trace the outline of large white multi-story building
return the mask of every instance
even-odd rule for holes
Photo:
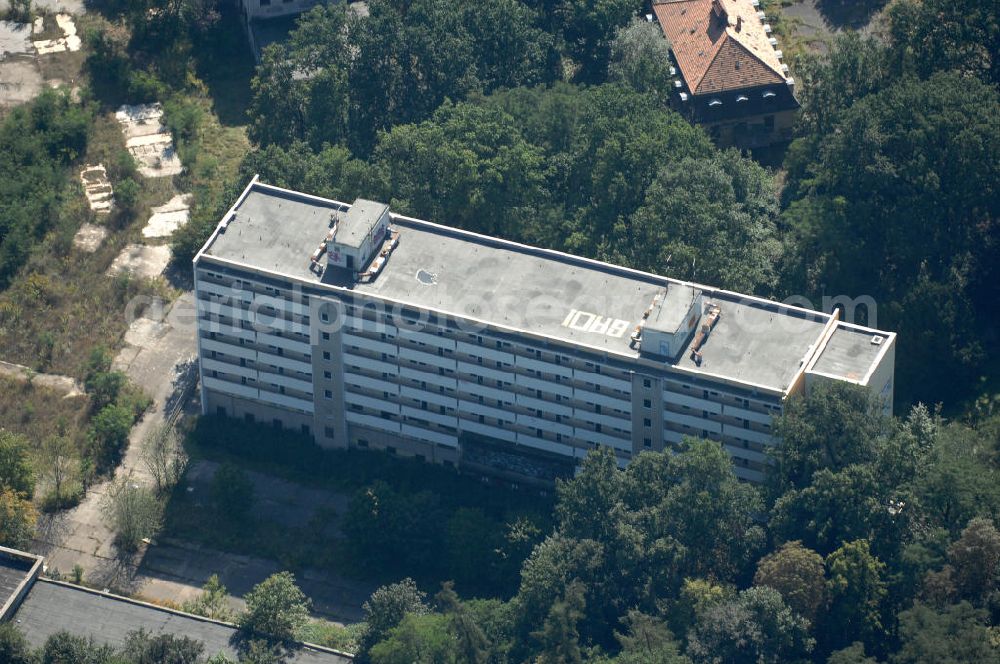
[[[669,449],[688,435],[718,440],[732,456],[738,476],[751,481],[762,480],[773,420],[789,397],[824,379],[865,385],[892,406],[895,335],[842,322],[832,315],[519,244],[393,214],[382,204],[361,200],[349,205],[254,182],[244,191],[194,260],[203,411],[306,432],[322,446],[371,448],[527,481],[547,481],[569,472],[596,445],[611,447],[623,466],[641,451]]]

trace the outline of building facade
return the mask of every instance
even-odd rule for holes
[[[796,113],[799,105],[794,95],[794,84],[775,37],[757,0],[654,0],[650,18],[658,23],[671,46],[672,64],[676,77],[671,96],[671,105],[691,120],[703,125],[720,145],[753,148],[790,140]]]
[[[873,389],[891,409],[895,334],[853,326],[830,315],[492,238],[389,213],[386,206],[365,200],[348,205],[254,182],[249,185],[194,260],[203,412],[304,432],[322,446],[377,449],[525,482],[548,483],[571,472],[589,450],[602,445],[613,449],[622,467],[643,450],[673,449],[686,435],[716,439],[731,455],[740,478],[761,481],[774,420],[788,397],[821,380],[845,380]]]

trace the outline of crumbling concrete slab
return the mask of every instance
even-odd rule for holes
[[[63,36],[53,39],[40,39],[33,42],[38,55],[44,55],[69,51],[72,52],[79,51],[82,41],[78,35],[76,26],[71,14],[60,13],[56,15],[55,20]],[[39,17],[35,20],[33,32],[37,34],[44,31],[44,17]]]
[[[44,80],[36,62],[32,59],[21,57],[0,61],[0,106],[14,106],[29,102],[40,94],[44,87]]]
[[[134,276],[151,279],[161,275],[170,261],[171,254],[169,246],[149,246],[130,244],[113,261],[107,272],[110,277],[123,273],[129,273]]]
[[[143,236],[149,238],[157,238],[168,237],[174,233],[177,229],[186,224],[189,218],[191,201],[192,197],[189,193],[175,196],[163,205],[151,208],[152,214],[142,232]]]
[[[116,118],[123,128],[127,148],[137,162],[139,172],[147,178],[175,175],[181,172],[182,164],[174,149],[171,135],[162,122],[162,105],[157,104],[123,105],[116,113]]]
[[[23,55],[29,55],[32,51],[32,46],[30,38],[32,31],[31,26],[26,23],[20,23],[9,21],[0,21],[0,60],[3,60],[10,56]]]
[[[76,248],[89,253],[95,252],[100,246],[108,234],[107,228],[93,224],[88,223],[84,223],[74,236],[73,243]]]
[[[92,210],[99,213],[109,213],[113,203],[113,189],[103,163],[95,166],[86,166],[80,174],[86,197]]]
[[[58,12],[80,15],[86,13],[86,0],[33,0],[32,5],[33,9],[46,11],[47,13]],[[9,0],[0,0],[0,11],[7,12],[10,8],[10,4]]]

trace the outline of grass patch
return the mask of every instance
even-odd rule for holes
[[[0,375],[0,428],[24,435],[32,442],[41,441],[54,436],[66,436],[79,446],[83,443],[90,403],[86,394],[67,398],[62,392],[36,384],[29,380],[20,380],[12,377]]]
[[[276,561],[285,569],[296,572],[308,569],[339,569],[343,567],[346,554],[343,544],[321,534],[328,524],[315,522],[304,528],[293,527],[252,515],[242,520],[235,520],[224,514],[219,514],[211,504],[187,492],[183,487],[179,486],[170,497],[166,505],[161,536],[195,542],[219,551],[260,557]]]
[[[37,250],[11,286],[0,295],[0,347],[4,348],[4,359],[29,366],[40,372],[58,373],[83,378],[91,351],[98,346],[117,348],[127,328],[127,308],[140,297],[169,296],[166,284],[126,276],[108,277],[103,273],[127,241],[127,235],[111,235],[97,252],[89,254],[72,249],[72,232],[60,232],[51,237]]]
[[[366,628],[364,623],[353,624],[342,626],[326,621],[311,621],[296,632],[296,639],[309,643],[352,653],[357,652],[360,646],[360,640]]]

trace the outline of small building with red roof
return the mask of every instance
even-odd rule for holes
[[[705,126],[717,143],[745,148],[760,147],[789,140],[799,104],[794,95],[794,84],[763,12],[758,9],[758,0],[653,0],[652,13],[670,44],[676,77],[670,97],[672,105],[693,121]]]

